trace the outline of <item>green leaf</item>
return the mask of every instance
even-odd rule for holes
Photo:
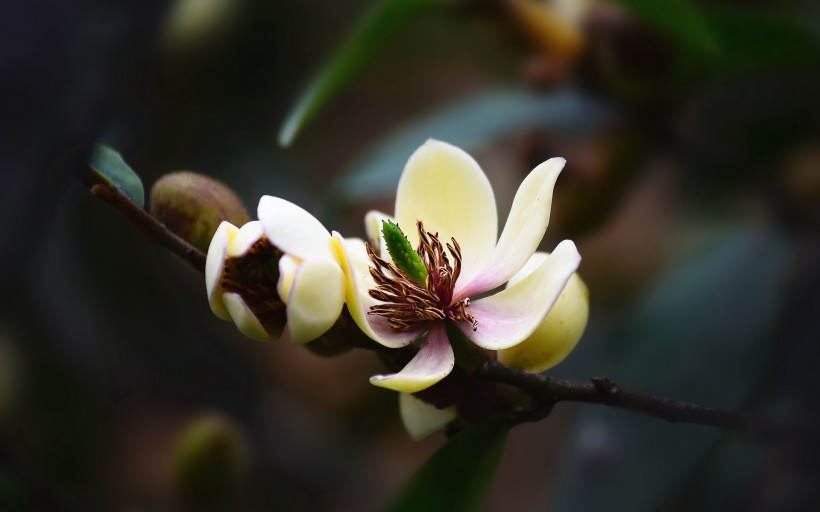
[[[418,511],[433,512],[465,512],[477,509],[490,484],[501,458],[510,424],[506,417],[497,415],[464,429],[435,452],[421,467],[402,491],[396,500],[388,510],[392,512],[414,512]]]
[[[790,264],[791,250],[787,240],[766,230],[742,228],[715,234],[712,240],[702,245],[668,273],[648,294],[622,328],[608,337],[588,338],[583,342],[597,350],[596,363],[574,371],[583,374],[606,374],[623,386],[690,402],[740,409],[753,391],[767,358],[779,308],[779,285]],[[605,407],[587,407],[576,426],[551,510],[560,511],[588,510],[627,511],[656,509],[693,476],[723,433],[720,429],[684,424],[674,424]]]
[[[427,280],[427,269],[418,254],[412,247],[410,243],[398,225],[388,220],[384,220],[382,231],[387,249],[396,266],[406,274],[410,279],[425,287]]]
[[[701,13],[691,4],[685,0],[616,0],[635,16],[646,23],[666,33],[684,47],[689,47],[707,54],[717,55],[720,49],[715,37]]]
[[[103,180],[121,191],[140,207],[144,207],[144,190],[143,185],[139,177],[123,159],[120,153],[108,146],[97,143],[88,164],[92,171]]]
[[[440,110],[391,135],[379,142],[345,172],[345,176],[333,190],[340,203],[369,199],[378,194],[393,194],[407,159],[428,138],[437,138],[472,152],[497,140],[510,137],[526,129],[537,128],[554,130],[564,133],[586,133],[611,117],[612,109],[600,102],[568,90],[546,94],[514,88],[492,90],[481,93]]]
[[[388,39],[414,17],[431,8],[442,5],[442,0],[382,0],[369,9],[341,46],[311,81],[287,116],[280,130],[278,138],[280,145],[287,147],[291,144],[305,124],[366,65],[383,46]]]

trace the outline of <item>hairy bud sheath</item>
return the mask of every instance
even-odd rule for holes
[[[242,225],[249,221],[248,213],[238,196],[228,187],[215,179],[191,171],[180,171],[165,175],[153,185],[150,195],[150,213],[167,226],[170,230],[201,250],[207,251],[211,240],[219,225],[224,220],[236,225]]]

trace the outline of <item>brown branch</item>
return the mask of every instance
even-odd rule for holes
[[[107,202],[119,210],[136,226],[144,233],[150,237],[157,243],[166,247],[186,261],[200,272],[204,274],[206,256],[203,252],[186,241],[171,231],[166,226],[137,204],[115,187],[103,181],[98,181],[91,185],[91,194]]]
[[[559,402],[579,402],[600,404],[629,410],[675,423],[695,424],[723,428],[754,435],[770,436],[802,434],[811,436],[819,434],[817,429],[804,425],[797,425],[770,419],[758,418],[746,413],[733,410],[678,401],[624,388],[607,378],[601,377],[592,378],[590,382],[567,380],[525,372],[505,366],[495,361],[488,361],[478,374],[482,378],[507,384],[530,392],[540,404],[536,409],[525,411],[522,417],[523,422],[537,420],[549,414],[553,405]]]

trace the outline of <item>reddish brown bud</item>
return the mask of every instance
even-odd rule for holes
[[[165,175],[153,185],[150,195],[150,213],[164,224],[172,231],[199,249],[206,251],[215,232],[222,221],[227,221],[235,225],[243,225],[249,221],[248,213],[238,196],[228,187],[215,179],[191,171],[180,171]]]

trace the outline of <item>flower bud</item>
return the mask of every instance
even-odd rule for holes
[[[579,276],[574,274],[544,320],[532,335],[519,344],[508,349],[498,351],[498,360],[503,364],[531,372],[541,372],[558,364],[572,351],[583,334],[588,318],[588,289]]]
[[[227,221],[240,226],[248,222],[248,214],[241,201],[231,189],[215,179],[189,171],[180,171],[165,175],[153,185],[150,195],[150,213],[167,226],[170,230],[201,250],[207,251],[211,240],[221,222]]]
[[[197,511],[224,510],[237,491],[248,465],[248,452],[241,432],[232,422],[223,416],[210,413],[196,418],[184,428],[179,436],[174,450],[173,469],[174,482],[184,509]]]

